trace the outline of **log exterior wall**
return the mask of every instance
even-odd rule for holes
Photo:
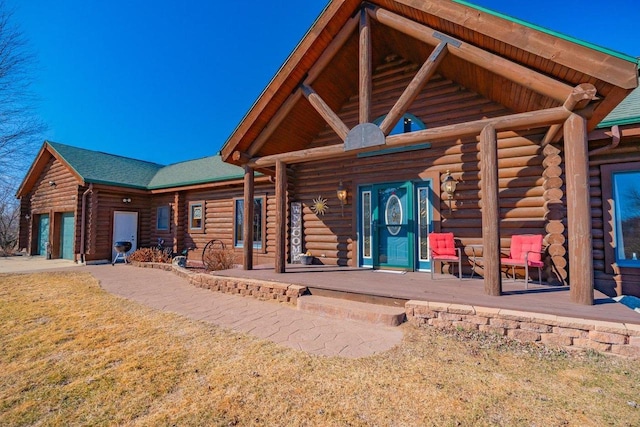
[[[242,247],[234,247],[234,226],[235,200],[243,198],[243,187],[238,185],[200,190],[179,191],[174,193],[154,194],[150,202],[150,220],[146,225],[149,232],[151,245],[156,245],[158,237],[165,240],[165,246],[171,246],[173,241],[173,252],[179,253],[188,248],[193,248],[188,255],[189,260],[198,261],[202,260],[202,252],[206,244],[212,240],[219,240],[224,243],[226,248],[232,248],[236,254],[236,263],[242,263]],[[263,220],[265,236],[265,247],[254,250],[254,265],[273,262],[275,239],[275,206],[273,202],[275,196],[273,185],[268,183],[256,183],[255,190],[255,198],[264,197],[266,216]],[[200,231],[189,230],[188,224],[189,206],[190,202],[200,202],[204,202],[204,229]],[[163,231],[156,229],[157,208],[163,205],[170,205],[171,216],[169,230]]]
[[[296,178],[291,200],[303,202],[304,250],[309,250],[326,264],[355,265],[357,261],[356,222],[357,190],[359,185],[386,182],[433,179],[436,196],[435,206],[436,230],[453,231],[461,246],[482,243],[482,229],[479,160],[479,143],[477,137],[463,140],[449,140],[433,143],[429,149],[354,159],[303,163],[292,166]],[[562,197],[562,181],[556,169],[550,168],[556,160],[553,153],[546,153],[540,143],[543,136],[542,129],[519,133],[503,132],[498,134],[499,198],[500,207],[501,247],[507,252],[511,234],[535,233],[553,237],[553,242],[562,242],[563,224],[549,226],[549,198],[553,201]],[[503,107],[454,83],[435,76],[422,91],[408,111],[423,121],[429,128],[511,113]],[[374,118],[386,114],[412,77],[416,70],[401,61],[378,69],[374,77],[372,112]],[[459,181],[450,215],[445,195],[440,194],[440,178],[448,170]],[[554,282],[563,282],[566,278],[564,253],[561,249],[557,254],[558,266],[546,268],[546,278]],[[350,126],[355,126],[358,116],[357,97],[352,97],[339,113],[340,118]],[[322,146],[340,143],[338,138],[328,127],[315,140],[311,146]],[[343,218],[335,192],[340,180],[350,191]],[[328,200],[329,210],[324,216],[315,215],[310,208],[313,199],[322,196]]]
[[[60,258],[60,213],[71,212],[75,214],[78,210],[79,199],[78,194],[78,181],[65,166],[54,158],[50,158],[31,191],[21,201],[21,219],[20,248],[25,248],[29,254],[37,254],[37,237],[39,215],[48,214],[50,223],[49,241],[51,245],[51,258]],[[76,221],[76,229],[74,247],[74,253],[77,253],[79,240],[78,225]],[[27,221],[26,215],[31,216]],[[51,186],[50,182],[56,184]]]
[[[593,254],[595,287],[604,293],[611,296],[620,295],[631,295],[640,296],[640,269],[620,267],[615,263],[613,232],[613,218],[611,184],[611,173],[617,171],[640,171],[640,137],[636,136],[629,138],[623,137],[618,147],[613,149],[604,148],[612,143],[611,139],[605,140],[592,141],[590,145],[592,152],[590,156],[590,184],[591,208],[593,219]]]

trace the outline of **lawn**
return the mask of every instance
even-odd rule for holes
[[[592,353],[574,353],[515,343],[501,337],[480,335],[458,330],[441,331],[404,325],[405,338],[402,344],[386,353],[359,359],[315,356],[275,345],[270,342],[155,310],[105,293],[90,275],[82,273],[45,273],[24,275],[0,275],[0,425],[223,425],[429,425],[462,426],[481,425],[528,426],[629,426],[640,425],[640,362]]]

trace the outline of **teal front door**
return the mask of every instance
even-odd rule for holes
[[[358,228],[359,256],[359,265],[365,267],[393,269],[430,271],[431,265],[428,247],[428,234],[433,231],[432,204],[434,197],[431,179],[414,182],[402,182],[360,186],[358,194],[359,203]]]
[[[373,259],[374,268],[385,268],[413,270],[413,216],[411,210],[411,183],[392,183],[373,186],[374,205],[373,210],[374,225],[373,229],[374,237],[373,246],[374,250]]]
[[[73,260],[74,256],[73,246],[74,240],[74,212],[68,212],[61,215],[61,229],[60,233],[61,241],[60,243],[61,247],[61,258]]]
[[[49,214],[43,214],[39,216],[38,235],[38,247],[37,245],[38,254],[44,256],[47,254],[46,248],[49,241]]]

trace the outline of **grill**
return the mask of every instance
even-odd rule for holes
[[[116,241],[114,244],[114,250],[117,252],[112,262],[112,267],[118,259],[122,259],[126,263],[128,262],[126,254],[132,247],[132,243],[129,241]]]

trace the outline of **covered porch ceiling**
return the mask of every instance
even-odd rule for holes
[[[472,7],[466,4],[444,0],[424,1],[374,1],[367,3],[346,0],[331,2],[268,86],[223,147],[222,156],[225,161],[241,164],[253,158],[305,149],[328,124],[303,94],[302,85],[309,85],[332,112],[339,112],[344,104],[362,91],[359,80],[362,67],[360,27],[364,8],[369,19],[371,53],[368,60],[374,76],[384,72],[385,63],[397,57],[407,60],[416,73],[434,51],[440,41],[447,41],[448,52],[439,62],[431,79],[446,79],[501,105],[514,113],[521,113],[561,106],[574,86],[586,83],[593,85],[598,93],[588,125],[591,130],[637,85],[637,62],[631,58],[596,49]],[[344,123],[349,130],[358,124],[358,117],[344,117]],[[371,99],[375,104],[375,91]]]

